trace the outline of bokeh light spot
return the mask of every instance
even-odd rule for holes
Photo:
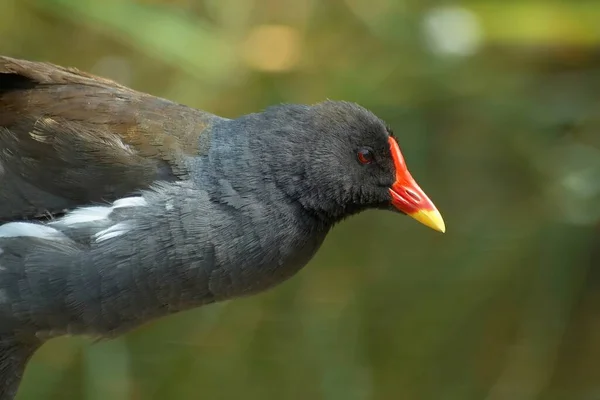
[[[300,58],[301,48],[301,41],[299,31],[293,27],[282,25],[261,25],[252,30],[244,42],[242,48],[242,57],[245,63],[251,68],[264,71],[275,72],[282,72],[292,69],[297,65]]]

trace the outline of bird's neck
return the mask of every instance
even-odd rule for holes
[[[308,178],[307,163],[312,156],[312,143],[297,142],[302,139],[287,131],[296,125],[282,126],[278,118],[267,118],[259,114],[250,114],[234,120],[221,120],[216,122],[211,129],[211,148],[209,153],[201,157],[189,158],[189,170],[194,171],[193,180],[203,184],[210,181],[212,190],[216,191],[216,198],[230,198],[230,193],[248,195],[264,204],[271,204],[276,208],[283,204],[294,205],[296,214],[301,214],[300,220],[310,221],[312,228],[327,231],[334,225],[349,216],[364,210],[365,206],[351,201],[334,191],[325,192],[315,188],[315,178]]]

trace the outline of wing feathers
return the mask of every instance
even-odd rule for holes
[[[219,118],[207,113],[129,89],[112,81],[79,71],[50,64],[0,57],[0,221],[37,217],[46,213],[55,214],[74,207],[102,201],[111,201],[149,187],[153,182],[161,180],[173,181],[188,178],[189,174],[187,159],[205,152],[210,145],[210,126]],[[201,134],[206,138],[199,145]]]

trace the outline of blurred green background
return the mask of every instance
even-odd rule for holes
[[[265,294],[198,309],[157,321],[117,340],[97,343],[84,338],[60,338],[42,347],[29,366],[18,399],[159,399],[476,400],[600,400],[600,1],[564,1],[276,0],[0,0],[0,54],[76,67],[111,78],[137,89],[229,117],[256,111],[278,102],[314,103],[327,98],[357,101],[385,119],[395,130],[412,173],[443,213],[448,230],[443,236],[407,218],[384,212],[366,212],[336,227],[317,256],[298,276]]]

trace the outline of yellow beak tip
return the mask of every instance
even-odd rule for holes
[[[439,232],[444,233],[446,230],[444,221],[441,215],[438,210],[434,209],[435,210],[420,210],[414,213],[408,215],[424,225]]]

